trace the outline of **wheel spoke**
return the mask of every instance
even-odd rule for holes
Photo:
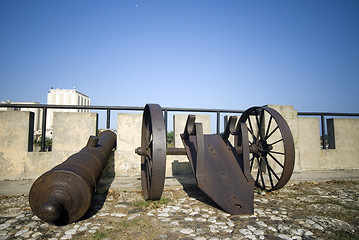
[[[276,126],[276,128],[272,130],[272,132],[267,136],[266,136],[265,140],[267,140],[275,131],[279,129],[279,126]]]
[[[260,128],[261,130],[260,124],[260,120],[258,118],[257,112],[255,116],[256,117],[256,121],[258,129],[257,136],[256,140],[257,139],[260,137]]]
[[[152,162],[150,156],[147,155],[146,161],[146,165],[150,168],[148,169],[152,169]],[[151,176],[152,174],[152,172],[150,171]]]
[[[266,157],[264,157],[264,159],[266,163],[269,177],[272,189],[274,186],[271,174],[271,167],[269,165],[268,161]]]
[[[250,142],[251,144],[256,141],[256,139],[254,134],[247,126],[248,131],[251,135],[253,139],[253,142]],[[250,141],[250,140],[249,139],[249,141]]]
[[[279,180],[280,178],[278,176],[269,164],[268,161],[269,160],[265,157],[267,164],[267,165],[269,169],[269,172],[270,170],[279,182]]]
[[[260,116],[258,130],[260,138],[261,140],[265,139],[263,137],[264,132],[261,131],[265,129],[263,129],[264,113],[264,110],[262,110]]]
[[[268,153],[275,162],[284,169],[284,165],[277,160],[271,153]]]
[[[250,149],[250,159],[249,168],[255,181],[256,186],[262,189],[271,191],[279,189],[285,185],[293,171],[294,161],[292,152],[294,151],[294,145],[289,126],[283,117],[275,110],[269,107],[266,106],[262,107],[253,107],[244,112],[239,121],[247,124],[247,129],[249,137],[248,142]],[[258,171],[257,169],[256,162],[258,163]]]
[[[269,165],[270,168],[270,170],[279,182],[280,178],[278,176],[270,166]]]
[[[255,159],[254,155],[250,160],[250,172],[252,172],[253,165],[254,163],[254,157]]]
[[[247,130],[251,133],[251,134],[253,138],[254,142],[258,139],[256,137],[254,133],[254,132],[250,118],[249,116],[248,118],[248,122],[250,127],[251,128]]]
[[[150,189],[152,176],[151,171],[151,167],[149,162],[146,158],[146,173],[147,183],[148,189]]]
[[[267,144],[271,146],[272,146],[282,141],[283,141],[283,137],[282,139],[276,141],[270,144]]]
[[[284,152],[280,152],[274,151],[263,150],[263,152],[272,153],[276,154],[285,155],[285,153]]]
[[[258,181],[259,177],[260,169],[259,165],[259,161],[258,158],[256,158],[258,163],[258,167],[256,179],[256,182],[259,183]]]
[[[265,181],[264,183],[263,173],[261,169],[259,169],[262,183],[264,191],[265,189],[266,191]],[[262,163],[262,160],[261,161]]]
[[[270,129],[271,123],[273,118],[271,114],[269,121],[265,136],[265,138],[266,140]]]

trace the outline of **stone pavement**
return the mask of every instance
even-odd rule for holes
[[[27,182],[10,181],[0,183],[0,235],[0,239],[121,239],[264,239],[359,239],[359,175],[357,170],[340,176],[339,172],[328,174],[322,173],[309,174],[315,181],[302,182],[308,177],[304,175],[298,176],[294,175],[290,183],[279,191],[267,193],[256,191],[255,196],[255,213],[251,216],[232,216],[224,212],[195,186],[193,177],[187,176],[166,179],[166,184],[162,199],[158,201],[144,201],[140,189],[140,183],[139,178],[118,178],[102,182],[89,211],[80,221],[64,226],[56,226],[45,223],[33,214],[28,203],[28,193],[27,186],[31,186],[31,181]],[[111,184],[110,191],[104,190]]]

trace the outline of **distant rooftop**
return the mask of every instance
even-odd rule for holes
[[[80,93],[77,89],[76,91],[76,88],[72,89],[64,89],[58,88],[54,89],[56,88],[52,88],[47,92],[51,93],[49,92],[75,92],[86,97],[87,97],[89,96],[85,94],[81,92]]]

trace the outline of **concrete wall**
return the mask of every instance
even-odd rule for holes
[[[84,147],[90,135],[96,135],[97,113],[58,113],[54,114],[53,147],[52,152],[29,152],[29,124],[31,116],[30,112],[7,111],[0,113],[0,180],[23,179],[34,179],[63,161],[72,154]],[[359,134],[359,119],[350,119],[338,118],[334,119],[335,149],[321,149],[320,138],[319,118],[307,117],[298,117],[295,109],[291,106],[282,106],[270,105],[281,113],[289,124],[295,142],[296,158],[295,171],[346,169],[359,169]],[[140,157],[133,151],[140,146],[142,119],[142,113],[135,114],[118,113],[117,147],[114,159],[110,167],[115,176],[140,176]],[[168,177],[174,174],[182,174],[191,173],[191,168],[186,156],[167,156],[166,169],[166,176]],[[174,115],[174,125],[175,147],[183,147],[179,134],[183,132],[185,123],[188,115]],[[197,122],[202,122],[205,133],[210,133],[210,115],[198,115]]]
[[[135,149],[141,146],[141,138],[142,118],[142,114],[131,114],[119,113],[117,121],[117,148],[115,154],[115,171],[116,175],[121,176],[141,175],[140,166],[140,156],[135,153]]]
[[[15,179],[20,178],[24,172],[23,166],[26,159],[28,153],[29,133],[30,112],[10,111],[2,111],[0,114],[0,178],[5,179]]]
[[[45,172],[67,159],[71,155],[80,150],[85,146],[90,135],[96,135],[97,117],[97,113],[55,113],[54,118],[54,135],[52,152],[28,152],[29,138],[29,124],[30,112],[10,111],[0,112],[0,180],[31,179],[35,179]]]
[[[338,118],[334,119],[335,145],[336,145],[335,149],[321,149],[321,143],[319,133],[320,129],[319,118],[298,118],[299,134],[300,159],[301,163],[301,171],[312,170],[324,170],[347,169],[359,169],[359,158],[357,157],[359,154],[359,137],[358,133],[359,129],[359,119],[346,119]]]
[[[139,175],[141,174],[140,165],[141,158],[135,153],[135,149],[141,146],[142,114],[133,114],[119,113],[117,121],[118,130],[117,141],[117,149],[115,155],[115,164],[114,168],[117,176],[128,176]],[[186,156],[167,156],[166,161],[166,176],[172,176],[174,171],[177,173],[188,173],[188,170],[191,170]],[[174,115],[174,132],[175,146],[182,148],[184,147],[180,138],[180,134],[183,133],[185,123],[188,115]],[[202,122],[204,129],[204,133],[210,133],[210,115],[198,115],[196,121]],[[183,167],[182,164],[173,164],[174,161],[188,162]]]

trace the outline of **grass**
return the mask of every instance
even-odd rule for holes
[[[355,205],[349,205],[341,202],[335,199],[317,199],[316,201],[310,202],[304,202],[300,201],[291,203],[293,204],[291,205],[300,210],[295,212],[293,215],[295,217],[303,217],[309,215],[316,215],[341,220],[354,226],[359,225],[359,216],[358,218],[359,207]],[[319,205],[324,206],[331,205],[338,206],[341,208],[339,209],[323,208],[313,209],[313,207],[308,208],[309,205]],[[348,239],[342,236],[348,236],[343,232],[338,232],[338,239]],[[352,233],[347,233],[350,234]]]
[[[93,236],[92,239],[95,240],[99,240],[104,238],[107,237],[107,234],[103,232],[99,231],[96,231]]]
[[[333,180],[325,182],[329,184],[342,185],[359,185],[359,181],[345,180]]]
[[[149,227],[153,226],[147,221],[143,219],[139,218],[136,218],[126,221],[121,222],[117,225],[122,229],[126,229],[132,227],[138,226],[145,227]]]
[[[119,233],[126,239],[133,239],[133,235],[131,234],[136,234],[140,233],[141,237],[139,238],[143,239],[142,235],[143,236],[146,236],[145,239],[152,239],[156,236],[158,229],[154,227],[148,219],[142,218],[134,218],[136,219],[126,220],[119,223],[118,224],[118,229],[115,229],[117,233],[112,235],[112,237],[116,237],[113,239],[118,239],[118,233]]]
[[[334,236],[331,237],[331,239],[340,240],[359,240],[359,234],[357,233],[348,232],[343,230],[339,230],[334,232]]]
[[[350,210],[359,211],[359,206],[351,205],[347,205],[338,201],[339,200],[329,199],[321,199],[319,200],[318,200],[312,203],[313,204],[331,204],[340,206],[348,210]]]
[[[112,229],[97,231],[92,235],[92,239],[94,240],[98,240],[106,238],[115,239],[131,239],[131,238],[130,234],[138,232],[145,233],[151,237],[148,239],[152,239],[155,236],[151,236],[155,233],[153,225],[147,220],[142,218],[134,218],[136,219],[126,220],[118,223],[116,227]]]
[[[142,201],[138,201],[131,204],[136,207],[149,208],[159,208],[161,205],[165,205],[171,201],[169,198],[162,198],[159,200],[154,200]]]

